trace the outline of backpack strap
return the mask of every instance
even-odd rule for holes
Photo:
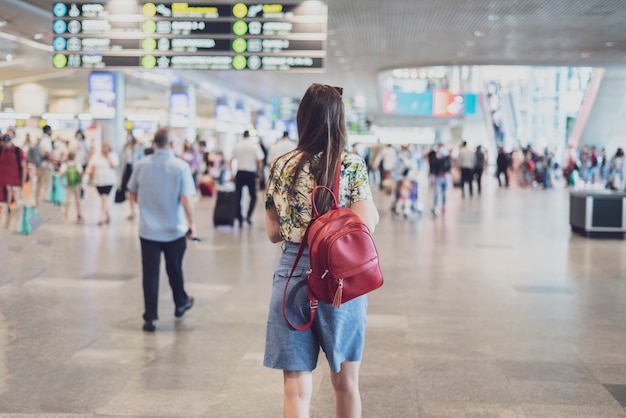
[[[284,318],[291,327],[297,330],[303,331],[308,329],[311,327],[316,315],[319,302],[310,290],[310,286],[307,285],[307,291],[309,302],[310,317],[308,322],[302,325],[297,325],[291,322],[288,317],[286,311],[286,298],[288,286],[291,279],[301,257],[307,245],[309,230],[313,220],[313,218],[306,229],[301,242],[295,259],[284,288],[282,302],[282,310]],[[315,192],[320,188],[328,190],[333,196],[334,206],[338,206],[338,199],[341,165],[341,154],[335,171],[333,187],[332,191],[324,186],[317,186],[312,190],[311,198],[314,214],[318,212],[315,207],[314,198]]]
[[[297,325],[291,322],[288,317],[286,311],[286,298],[288,286],[299,261],[307,245],[308,234],[311,223],[309,223],[301,242],[293,265],[290,272],[283,292],[282,303],[282,310],[284,318],[291,327],[297,330],[302,331],[309,329],[314,321],[317,311],[318,305],[318,301],[312,293],[309,286],[307,286],[307,292],[309,300],[310,318],[308,322],[302,325]]]
[[[22,180],[23,175],[22,168],[22,156],[21,151],[19,147],[15,146],[14,149],[15,157],[18,164],[18,173],[19,171],[20,183]]]

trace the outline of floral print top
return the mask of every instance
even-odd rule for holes
[[[312,216],[312,209],[310,201],[311,192],[316,185],[315,180],[309,169],[311,164],[305,164],[296,184],[297,195],[290,197],[288,192],[297,162],[299,157],[290,158],[300,151],[294,150],[277,159],[268,181],[265,199],[265,209],[275,208],[279,218],[281,237],[288,242],[300,243],[310,220]],[[356,154],[344,152],[342,158],[339,192],[339,206],[344,207],[350,207],[352,203],[372,198],[370,187],[367,167],[363,159]],[[321,153],[313,157],[313,165],[321,158]]]

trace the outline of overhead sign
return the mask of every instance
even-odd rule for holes
[[[211,5],[189,4],[185,2],[161,3],[128,0],[126,4],[115,2],[53,3],[53,64],[55,68],[78,68],[101,69],[113,67],[142,67],[146,69],[239,70],[318,70],[323,68],[326,51],[327,7],[325,3],[311,0],[296,4],[217,4]]]

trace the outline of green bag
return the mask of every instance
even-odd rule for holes
[[[79,185],[81,181],[81,176],[76,165],[75,164],[71,164],[67,166],[67,169],[65,173],[65,177],[67,184],[67,186],[72,187]]]

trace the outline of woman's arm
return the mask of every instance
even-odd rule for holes
[[[116,156],[118,155],[111,152],[110,152],[106,158],[111,168],[114,169],[118,167],[119,163],[119,158]]]
[[[361,219],[368,227],[371,233],[373,233],[377,224],[379,221],[379,214],[375,205],[372,199],[367,199],[365,200],[361,200],[353,203],[350,207]]]
[[[93,168],[93,158],[90,158],[87,163],[84,173],[84,178],[88,178],[93,175],[92,174],[94,169]]]
[[[269,239],[272,243],[277,243],[283,240],[280,234],[280,222],[278,214],[276,211],[275,206],[265,210],[265,220],[266,232]]]

